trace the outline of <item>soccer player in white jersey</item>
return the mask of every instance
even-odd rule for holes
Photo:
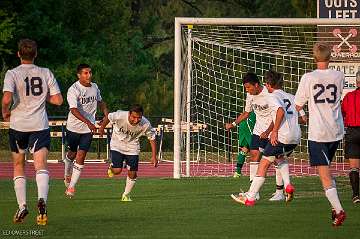
[[[100,91],[96,83],[92,82],[92,74],[91,67],[87,64],[80,64],[77,68],[77,74],[78,80],[68,89],[67,98],[70,110],[68,116],[66,127],[66,138],[68,146],[68,151],[65,159],[64,182],[67,188],[65,194],[70,198],[74,196],[75,192],[75,186],[79,179],[84,166],[85,157],[90,147],[93,135],[97,130],[95,123],[95,116],[98,105],[105,118],[108,113],[106,105],[101,96]],[[72,174],[70,178],[71,168],[72,170]],[[75,158],[75,163],[72,162]]]
[[[333,70],[328,68],[331,55],[331,50],[325,43],[316,43],[313,48],[313,55],[318,69],[303,75],[299,84],[295,97],[295,102],[297,110],[302,109],[306,103],[308,103],[309,115],[309,122],[308,141],[310,161],[310,165],[317,167],[325,194],[332,207],[332,226],[340,226],[345,221],[346,216],[338,196],[335,180],[332,176],[330,170],[330,164],[335,154],[340,141],[343,137],[344,133],[344,127],[340,102],[345,78],[342,72]]]
[[[128,171],[126,181],[125,189],[122,195],[121,201],[132,201],[129,195],[136,182],[140,149],[139,137],[146,136],[150,142],[151,145],[152,155],[151,161],[154,167],[157,167],[158,161],[156,155],[156,148],[155,131],[148,120],[143,115],[143,109],[141,105],[136,104],[130,107],[129,111],[122,111],[120,110],[115,112],[109,113],[107,118],[103,121],[99,131],[100,135],[104,134],[104,129],[109,122],[113,125],[113,130],[110,145],[111,158],[112,162],[108,170],[108,176],[113,177],[115,175],[120,174],[125,163],[127,166]]]
[[[253,131],[250,147],[250,183],[252,183],[253,179],[256,174],[263,149],[264,149],[268,142],[268,137],[272,129],[273,124],[272,123],[271,110],[268,103],[269,93],[266,87],[262,86],[256,74],[249,72],[244,76],[243,80],[243,84],[247,93],[246,102],[245,108],[243,113],[238,116],[236,120],[232,123],[227,123],[224,127],[228,130],[234,127],[244,120],[248,118],[251,111],[253,111],[256,115],[256,122]],[[278,188],[276,192],[270,200],[273,201],[284,200],[282,181],[281,174],[277,172],[276,183]],[[259,198],[259,194],[257,194],[257,201]]]
[[[49,173],[47,169],[47,158],[50,145],[50,132],[48,122],[48,118],[45,106],[47,102],[56,105],[62,105],[63,99],[58,84],[52,73],[49,69],[40,67],[34,65],[34,61],[37,55],[37,45],[35,41],[28,39],[22,39],[19,43],[19,49],[17,54],[20,59],[21,65],[13,69],[7,71],[4,80],[2,104],[2,114],[4,121],[10,121],[9,140],[12,156],[14,163],[14,187],[18,205],[19,207],[13,219],[13,223],[22,223],[28,213],[26,195],[26,182],[24,170],[25,162],[25,150],[29,150],[33,155],[38,193],[38,208],[37,225],[46,225],[48,219],[46,206],[49,187]]]
[[[270,136],[270,140],[264,149],[262,158],[256,174],[248,192],[243,195],[241,194],[238,196],[232,194],[231,196],[235,201],[246,205],[247,206],[255,206],[255,197],[264,183],[267,170],[272,163],[278,164],[281,175],[285,185],[286,198],[286,202],[290,202],[293,198],[293,194],[295,189],[290,182],[289,171],[288,167],[282,167],[286,160],[285,157],[290,155],[300,141],[301,131],[298,122],[298,114],[295,107],[294,100],[294,96],[281,90],[283,83],[281,74],[271,70],[266,73],[264,77],[267,89],[271,93],[267,100],[274,124]],[[302,115],[304,116],[306,112],[302,111]]]

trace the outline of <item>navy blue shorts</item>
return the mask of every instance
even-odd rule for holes
[[[25,153],[19,151],[25,150],[29,148],[29,152],[33,153],[44,147],[50,150],[50,130],[48,129],[43,130],[39,131],[27,132],[23,132],[12,129],[9,129],[9,142],[11,151],[17,153]]]
[[[274,156],[277,158],[281,157],[282,156],[290,156],[294,149],[296,148],[297,144],[285,144],[279,143],[275,146],[274,146],[269,142],[266,146],[263,152],[263,156],[267,157],[270,156]]]
[[[261,139],[260,136],[253,134],[251,139],[250,150],[260,150],[258,151],[262,152],[264,148],[265,148],[269,141],[267,140],[269,139]]]
[[[308,144],[310,160],[310,166],[315,166],[330,165],[331,162],[333,158],[334,157],[340,141],[328,142],[322,142],[310,141],[309,139]]]
[[[72,152],[77,152],[78,149],[81,150],[88,152],[91,145],[93,135],[91,134],[93,133],[77,133],[67,130],[66,131],[66,137],[67,145],[68,149]]]
[[[122,168],[125,166],[124,164],[124,160],[126,164],[128,167],[129,165],[130,169],[129,171],[138,171],[138,169],[139,155],[126,155],[121,153],[117,151],[111,150],[110,153],[112,164],[111,163],[112,168]]]

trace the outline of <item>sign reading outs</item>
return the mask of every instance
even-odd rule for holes
[[[360,4],[359,0],[318,0],[318,18],[360,18]]]

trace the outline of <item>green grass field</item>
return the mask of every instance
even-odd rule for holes
[[[124,203],[120,202],[120,196],[123,189],[124,179],[82,179],[78,185],[76,197],[70,200],[64,197],[64,186],[61,180],[51,180],[48,206],[49,224],[44,227],[35,225],[36,209],[36,190],[34,181],[28,181],[28,204],[30,211],[25,223],[20,225],[12,225],[12,217],[17,207],[12,180],[0,180],[0,238],[180,238],[354,238],[358,237],[360,225],[360,205],[353,205],[350,199],[351,191],[346,178],[339,178],[338,183],[339,192],[348,216],[343,226],[339,228],[332,228],[330,220],[330,208],[319,183],[319,179],[313,177],[293,178],[297,190],[295,199],[289,206],[284,203],[274,203],[267,201],[274,189],[274,177],[268,178],[261,193],[262,198],[255,207],[248,208],[233,202],[229,196],[231,193],[238,192],[241,188],[248,189],[248,177],[239,179],[227,178],[196,178],[176,180],[172,179],[161,179],[139,178],[132,194],[133,202]],[[34,230],[36,235],[25,235]],[[15,237],[14,233],[24,233],[20,236]]]

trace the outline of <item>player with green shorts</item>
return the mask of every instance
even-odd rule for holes
[[[249,151],[249,148],[251,141],[253,129],[256,121],[256,116],[254,112],[250,112],[249,117],[245,120],[241,122],[238,125],[238,143],[241,150],[238,155],[237,158],[236,170],[234,173],[233,178],[237,178],[241,176],[241,170],[245,161],[246,156]]]

